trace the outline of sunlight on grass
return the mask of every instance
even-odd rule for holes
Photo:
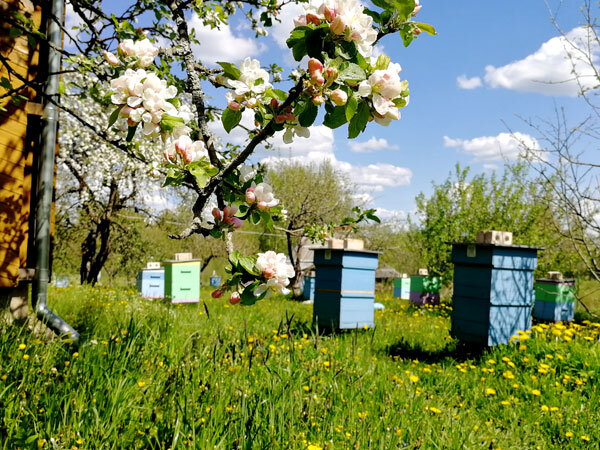
[[[536,324],[531,332],[520,333],[511,344],[483,351],[458,345],[449,335],[449,305],[417,309],[388,296],[378,296],[388,309],[376,312],[376,328],[334,334],[313,328],[311,306],[278,299],[261,301],[254,307],[234,307],[205,295],[206,304],[174,305],[141,299],[134,291],[67,287],[50,293],[55,310],[81,331],[83,344],[76,351],[57,340],[45,343],[26,330],[1,325],[0,408],[3,412],[0,430],[6,448],[100,448],[116,446],[120,448],[386,448],[527,448],[565,446],[598,446],[600,432],[596,426],[600,418],[598,384],[600,324],[587,321],[576,324]]]

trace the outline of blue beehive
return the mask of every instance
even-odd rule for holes
[[[505,343],[519,330],[527,330],[531,328],[531,310],[534,298],[533,279],[533,272],[537,265],[537,254],[538,248],[522,246],[503,246],[491,244],[453,244],[452,261],[454,265],[454,287],[451,335],[461,340],[490,346]]]
[[[338,329],[349,329],[360,328],[365,326],[374,327],[375,272],[378,265],[378,256],[379,252],[360,250],[316,248],[314,252],[315,278],[315,289],[313,313],[313,318],[320,326]]]
[[[315,288],[315,277],[313,276],[304,276],[303,281],[303,298],[307,300],[314,300]]]
[[[137,278],[137,288],[143,297],[148,298],[164,298],[164,281],[165,277],[163,268],[160,268],[160,263],[148,263],[147,267],[139,272]]]

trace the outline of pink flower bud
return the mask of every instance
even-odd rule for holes
[[[183,156],[187,149],[187,145],[186,145],[182,142],[178,140],[175,143],[175,150],[180,154]]]
[[[267,204],[267,203],[263,201],[259,201],[257,205],[260,210],[265,211],[269,209],[270,208]]]
[[[119,58],[118,60],[117,56],[110,52],[104,50],[103,55],[105,59],[110,65],[115,66],[119,65],[120,63]]]
[[[213,217],[217,220],[221,220],[222,217],[221,212],[218,208],[217,209],[216,207],[212,209],[212,213]]]
[[[229,101],[228,104],[228,108],[232,110],[237,111],[241,109],[241,105],[238,102],[234,101]]]
[[[338,106],[342,106],[345,105],[348,99],[347,93],[340,89],[336,89],[330,94],[330,98],[332,102]]]
[[[274,277],[275,275],[275,273],[273,269],[272,268],[268,268],[263,271],[263,275],[266,279],[270,279]]]
[[[188,151],[188,149],[186,149],[180,153],[184,162],[188,164],[192,162],[193,160],[193,156],[194,156],[192,151]]]
[[[420,28],[416,27],[413,30],[413,34],[415,35],[419,35],[423,32],[422,31]]]
[[[234,229],[238,229],[242,227],[243,226],[243,222],[240,218],[236,217],[230,217],[228,221]]]
[[[168,149],[163,152],[164,159],[168,162],[172,162],[176,157],[176,153],[171,149]]]
[[[420,0],[415,0],[415,7],[413,11],[412,12],[413,17],[415,15],[421,10],[422,6],[421,4],[420,6]]]
[[[323,65],[319,60],[315,58],[311,58],[308,62],[308,69],[311,76],[317,71],[321,72],[323,69]]]
[[[251,98],[246,101],[246,106],[252,109],[256,108],[256,107],[258,104],[258,102],[256,98]]]
[[[329,82],[333,82],[338,76],[338,70],[333,67],[329,67],[325,70],[324,75],[325,79]]]
[[[306,15],[302,15],[293,19],[295,28],[296,27],[303,26],[307,26]]]
[[[312,74],[311,79],[311,80],[315,85],[320,86],[324,85],[325,81],[324,77],[322,75],[321,71],[316,71]]]
[[[237,206],[233,205],[229,206],[227,206],[223,209],[223,213],[224,217],[232,217],[236,214],[238,210]]]
[[[211,296],[214,298],[219,298],[223,295],[223,291],[219,289],[217,289],[211,293]]]
[[[342,17],[338,15],[334,19],[331,23],[330,28],[330,29],[333,33],[337,35],[341,35],[344,34],[346,28],[346,24]]]
[[[319,25],[321,24],[321,20],[320,19],[317,15],[310,13],[306,15],[306,19],[307,23],[312,23],[318,26]]]
[[[251,204],[255,202],[256,200],[256,196],[253,188],[248,188],[245,194],[245,201],[249,204]]]
[[[288,119],[286,119],[288,115],[287,114],[284,114],[276,116],[276,123],[283,123]]]
[[[134,127],[132,126],[136,126],[138,122],[136,122],[130,118],[129,118],[127,122],[129,126]]]
[[[230,297],[229,301],[232,305],[236,304],[240,302],[240,294],[237,292],[233,292]]]
[[[317,106],[319,106],[325,102],[325,98],[321,95],[320,94],[315,96],[312,99],[313,104]]]
[[[335,9],[331,9],[324,4],[319,8],[319,12],[324,15],[325,19],[330,22],[334,20],[337,15],[337,11]]]
[[[273,98],[270,102],[270,106],[273,108],[278,108],[279,104],[280,103],[276,100],[278,99]]]

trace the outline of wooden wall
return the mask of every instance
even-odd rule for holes
[[[36,101],[35,92],[28,88],[19,92],[31,100],[16,105],[8,98],[1,98],[8,92],[0,84],[0,288],[16,286],[19,280],[27,277],[28,258],[29,236],[32,215],[30,209],[37,181],[35,175],[41,127],[40,116],[41,106]],[[10,70],[0,59],[0,79],[7,78],[15,88],[24,84],[16,74],[31,81],[39,77],[39,51],[29,45],[26,36],[15,37],[11,32],[12,25],[1,17],[10,17],[16,11],[34,20],[37,25],[41,24],[42,16],[41,8],[35,5],[29,0],[0,0],[0,55],[9,60]]]

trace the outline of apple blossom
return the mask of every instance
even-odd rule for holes
[[[238,102],[234,101],[229,101],[228,104],[228,108],[236,111],[241,109],[241,105]]]
[[[284,254],[272,251],[268,251],[264,253],[258,253],[256,264],[257,269],[262,273],[263,278],[267,280],[265,283],[261,283],[255,290],[255,295],[259,296],[266,292],[270,293],[273,291],[286,295],[291,291],[287,287],[289,284],[289,278],[293,277],[295,273],[293,267],[288,263]]]
[[[312,103],[318,106],[319,106],[325,102],[326,100],[321,94],[314,96],[312,99]]]
[[[256,176],[257,172],[251,165],[243,164],[238,167],[238,169],[240,176],[240,180],[242,183],[246,183],[251,180]]]
[[[216,208],[216,207],[212,209],[212,216],[217,220],[221,220],[222,217],[221,212],[218,208]]]
[[[257,94],[261,94],[273,86],[270,83],[270,76],[268,72],[260,67],[260,61],[247,57],[242,63],[239,68],[241,74],[238,80],[227,80],[228,86],[234,89],[235,95]]]
[[[254,192],[254,188],[251,187],[247,189],[245,195],[245,199],[246,203],[251,204],[255,202],[256,200],[256,196]]]
[[[415,0],[415,7],[413,11],[412,12],[413,17],[415,15],[421,10],[422,6],[421,4],[420,6],[420,0]]]
[[[294,136],[306,138],[310,138],[310,129],[306,127],[303,127],[299,125],[293,125],[287,127],[283,135],[283,142],[290,145],[293,141]]]
[[[103,55],[105,59],[110,65],[115,66],[119,65],[120,63],[119,58],[118,60],[117,56],[110,52],[104,50]]]
[[[319,60],[315,58],[311,58],[308,62],[308,69],[310,74],[312,75],[315,71],[320,71],[320,73],[323,69],[323,64]]]
[[[346,104],[348,99],[348,95],[343,90],[339,89],[334,89],[336,90],[332,91],[329,97],[333,103],[337,105],[338,106],[342,106]]]
[[[262,201],[264,204],[263,206],[266,210],[279,204],[279,200],[275,198],[273,193],[272,188],[269,184],[263,182],[256,185],[253,182],[252,187],[254,188],[254,192],[256,200],[259,204],[259,209]]]
[[[221,289],[217,289],[211,293],[211,296],[214,298],[218,298],[222,297],[223,293],[223,291]]]
[[[138,65],[143,68],[149,66],[154,62],[154,58],[158,55],[159,49],[156,47],[147,39],[136,41],[130,39],[126,39],[118,45],[118,51],[124,56],[137,58]]]

